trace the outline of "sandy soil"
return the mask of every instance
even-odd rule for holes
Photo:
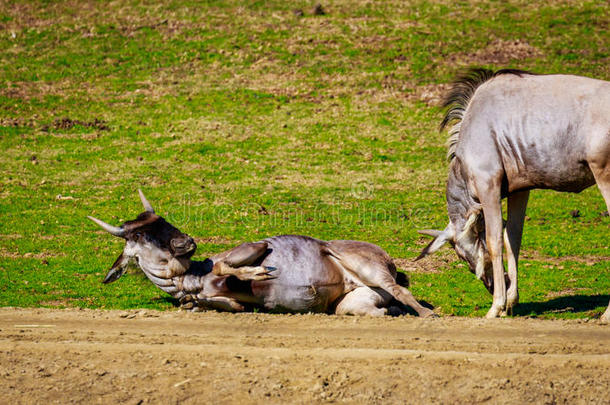
[[[601,325],[594,321],[546,321],[531,319],[505,319],[493,320],[456,318],[420,319],[412,317],[372,318],[307,315],[236,314],[171,312],[25,309],[1,308],[0,313],[0,395],[3,403],[206,403],[262,403],[473,403],[610,403],[610,325]]]

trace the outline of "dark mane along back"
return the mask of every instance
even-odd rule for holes
[[[441,131],[453,120],[459,121],[449,130],[448,149],[448,158],[451,159],[455,156],[455,150],[459,136],[460,127],[466,108],[475,92],[478,87],[487,81],[499,75],[510,74],[516,75],[520,77],[526,74],[534,74],[527,71],[515,69],[502,69],[494,72],[493,70],[482,68],[471,68],[459,74],[453,82],[449,91],[443,100],[442,107],[447,109],[440,126]]]

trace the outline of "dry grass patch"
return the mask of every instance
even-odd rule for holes
[[[418,261],[414,261],[415,257],[406,259],[404,258],[393,258],[394,263],[396,264],[397,268],[408,273],[416,273],[425,274],[442,273],[444,269],[448,268],[450,264],[458,260],[454,252],[447,250],[443,250]]]
[[[592,266],[598,263],[610,260],[610,257],[593,255],[578,255],[580,256],[571,255],[558,257],[548,256],[536,251],[525,251],[520,254],[521,259],[550,263],[551,265],[558,266],[559,269],[563,269],[563,266],[567,263],[572,262],[585,264],[588,266]]]
[[[546,299],[550,299],[567,296],[573,296],[582,291],[589,290],[588,288],[566,288],[566,289],[559,291],[555,291],[547,293],[545,296]]]
[[[37,305],[44,307],[59,308],[74,308],[78,307],[77,302],[83,301],[82,299],[70,298],[60,298],[62,299],[57,299],[41,301]]]
[[[414,93],[411,93],[409,99],[413,101],[420,101],[424,103],[429,106],[437,107],[441,106],[443,100],[450,87],[450,83],[442,83],[438,84],[434,83],[436,84],[431,84],[419,86],[416,87]]]
[[[447,62],[452,65],[465,66],[474,66],[487,65],[506,66],[512,61],[518,61],[522,66],[526,60],[543,56],[541,51],[524,40],[519,39],[511,40],[493,39],[485,48],[469,53],[459,53],[451,55],[447,58]]]
[[[226,245],[230,245],[236,242],[231,239],[226,238],[219,236],[211,236],[209,237],[194,237],[195,242],[199,244],[209,244]]]
[[[35,253],[31,252],[27,252],[23,253],[11,251],[3,247],[0,247],[0,257],[4,258],[13,259],[18,259],[31,258],[35,259],[44,260],[49,258],[62,257],[66,256],[66,252],[49,252],[47,251]]]

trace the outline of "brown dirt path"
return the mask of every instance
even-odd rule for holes
[[[307,315],[236,314],[139,311],[56,310],[0,308],[0,397],[3,403],[207,403],[380,403],[610,403],[610,326],[586,321],[546,321],[531,319],[506,319],[492,320],[459,318],[421,319],[410,317],[372,318]]]

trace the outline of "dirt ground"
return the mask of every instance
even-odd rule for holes
[[[138,311],[59,310],[0,308],[0,397],[3,403],[125,403],[129,404],[164,403],[316,403],[325,402],[348,403],[610,403],[610,325],[601,325],[596,321],[546,321],[534,319],[498,319],[494,320],[455,318],[419,319],[414,317],[376,318],[309,315],[236,314]]]

